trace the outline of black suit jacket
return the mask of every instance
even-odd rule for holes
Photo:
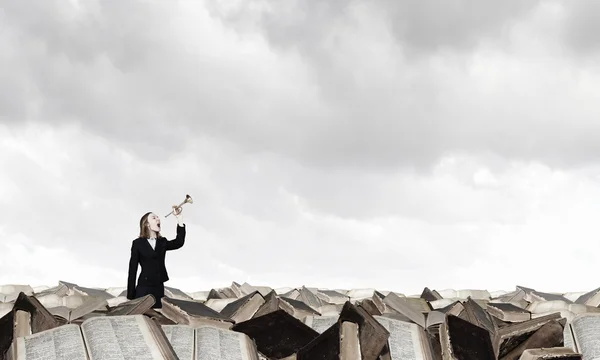
[[[145,286],[159,286],[169,280],[168,274],[165,265],[165,261],[166,251],[178,249],[184,245],[186,232],[185,224],[180,227],[178,223],[176,237],[174,240],[168,240],[164,237],[158,237],[156,242],[154,250],[146,238],[138,238],[132,241],[131,254],[129,264],[127,291],[127,298],[131,300],[135,298],[135,287],[136,289],[135,279],[137,274],[138,264],[141,265],[141,272],[138,281],[138,285]]]

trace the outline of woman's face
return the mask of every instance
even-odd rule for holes
[[[160,232],[160,219],[156,214],[152,213],[148,216],[148,224],[151,230],[155,231],[156,232]]]

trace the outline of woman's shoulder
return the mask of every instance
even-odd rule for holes
[[[136,244],[145,239],[141,237],[138,237],[132,240],[132,244]]]

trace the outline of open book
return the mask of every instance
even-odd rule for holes
[[[373,316],[377,321],[382,324],[389,333],[388,346],[391,359],[429,360],[433,359],[432,349],[427,339],[424,329],[418,325],[410,322],[406,322],[383,316]]]
[[[590,360],[595,360],[600,359],[600,348],[598,345],[600,342],[600,313],[585,313],[574,316],[572,320],[565,325],[564,332],[564,346],[570,348],[574,351],[582,354],[583,359]]]
[[[197,327],[193,327],[189,325],[161,325],[166,336],[180,360],[258,360],[258,353],[255,344],[246,334],[222,328],[217,326],[203,325]]]
[[[63,322],[74,323],[87,315],[90,315],[97,310],[107,310],[107,303],[105,299],[101,298],[87,297],[82,304],[74,309],[70,309],[69,307],[65,306],[59,306],[48,308],[49,312],[56,317],[63,320]],[[81,323],[82,321],[77,322]]]
[[[128,359],[151,360],[179,360],[160,326],[153,321],[143,315],[94,317],[84,321],[81,325],[73,324],[68,324],[26,336],[16,338],[16,360],[56,360],[60,359],[81,360],[123,360]]]

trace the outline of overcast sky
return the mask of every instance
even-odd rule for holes
[[[299,2],[274,0],[196,1],[0,0],[0,215],[0,284],[55,285],[59,279],[91,287],[125,287],[131,242],[137,235],[139,218],[148,210],[164,216],[189,193],[195,202],[183,208],[188,237],[184,248],[167,254],[168,285],[190,292],[231,285],[231,281],[276,287],[376,288],[415,295],[425,288],[511,290],[518,284],[544,291],[586,291],[600,286],[596,278],[600,232],[600,39],[597,19],[600,3],[589,1],[478,1],[340,0]],[[163,235],[174,239],[176,218],[163,218]]]

